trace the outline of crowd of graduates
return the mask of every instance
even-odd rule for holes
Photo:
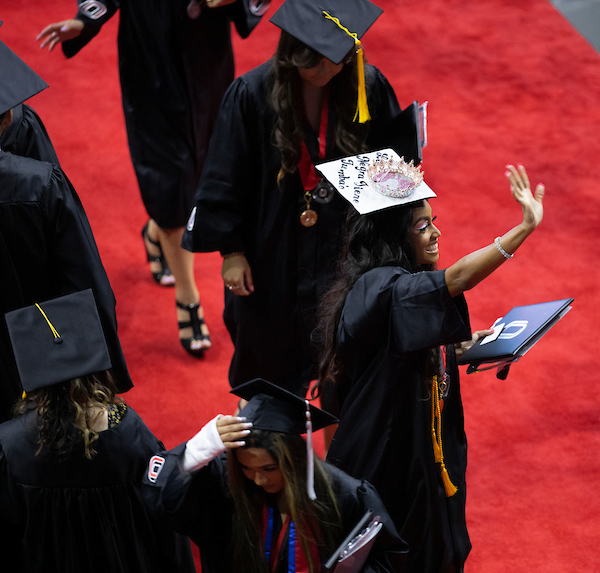
[[[256,0],[80,2],[76,18],[47,26],[39,36],[50,49],[61,44],[68,58],[92,40],[107,20],[120,10],[119,55],[124,110],[132,160],[149,219],[142,233],[153,277],[160,286],[174,286],[181,345],[196,357],[212,346],[193,276],[193,252],[221,252],[226,324],[235,347],[228,380],[240,403],[237,412],[209,420],[193,438],[168,452],[120,395],[133,386],[118,339],[114,297],[81,202],[61,167],[40,118],[25,102],[48,85],[0,41],[0,257],[3,270],[0,335],[0,534],[3,558],[12,571],[109,571],[136,572],[195,571],[189,539],[199,547],[203,572],[324,572],[324,566],[365,515],[371,516],[372,543],[339,566],[339,571],[461,573],[471,547],[465,521],[467,447],[456,357],[487,331],[472,333],[464,294],[509,260],[542,221],[544,185],[532,189],[523,165],[505,167],[511,197],[523,220],[502,236],[445,269],[438,269],[440,232],[430,202],[436,195],[423,181],[417,123],[405,121],[391,86],[376,67],[366,63],[361,38],[383,11],[368,0],[286,0],[270,19],[282,32],[276,54],[264,64],[234,80],[229,23],[248,36],[269,6]],[[333,436],[324,462],[312,450],[312,432],[329,427]],[[314,379],[323,410],[305,394]]]

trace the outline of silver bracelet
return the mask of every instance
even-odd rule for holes
[[[499,252],[507,259],[512,259],[514,256],[514,254],[510,254],[505,251],[502,247],[500,243],[500,237],[496,237],[494,240],[494,243]]]

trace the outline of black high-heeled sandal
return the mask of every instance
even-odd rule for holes
[[[184,328],[192,327],[193,332],[193,336],[189,338],[180,338],[180,341],[184,349],[193,356],[198,357],[202,357],[206,348],[192,348],[192,341],[211,341],[210,334],[203,334],[201,328],[205,322],[204,318],[198,316],[198,311],[201,307],[200,302],[186,305],[176,301],[177,308],[187,311],[189,313],[190,321],[178,321],[178,326],[180,330]]]
[[[153,240],[148,233],[149,220],[142,229],[141,233],[147,256],[147,262],[152,263],[161,263],[161,271],[157,272],[151,271],[155,282],[161,286],[165,286],[169,287],[174,286],[174,282],[161,283],[163,277],[171,276],[171,272],[163,252],[160,242]],[[149,252],[146,244],[146,240],[151,244],[158,248],[159,252],[159,256],[153,255]]]

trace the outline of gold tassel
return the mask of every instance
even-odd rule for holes
[[[442,460],[441,465],[441,471],[442,479],[447,497],[452,497],[458,490],[456,486],[452,483],[445,465]]]
[[[435,375],[432,383],[431,404],[431,431],[435,462],[439,464],[442,460],[442,456],[438,442],[437,435],[436,437],[435,423],[437,415],[436,410],[436,404],[437,400],[433,397],[436,396],[437,398],[437,377]]]
[[[26,393],[24,390],[22,393],[22,399],[24,400],[26,397]]]
[[[357,109],[353,121],[356,122],[358,117],[358,123],[365,123],[371,119],[370,113],[368,107],[366,91],[364,65],[364,52],[361,46],[361,42],[356,39],[357,55],[358,81],[358,90]]]
[[[338,18],[332,16],[324,10],[323,13],[324,17],[332,21],[341,29],[354,39],[357,56],[358,86],[357,108],[353,120],[354,122],[365,123],[371,119],[367,101],[364,67],[364,52],[356,33],[350,32],[347,28],[343,26]]]
[[[439,403],[439,392],[437,376],[433,376],[431,392],[432,412],[432,420],[431,427],[434,455],[436,463],[440,463],[441,475],[447,497],[451,497],[459,490],[452,482],[444,463],[444,459],[442,443],[442,430],[441,413]],[[437,433],[436,430],[436,420],[437,422]]]

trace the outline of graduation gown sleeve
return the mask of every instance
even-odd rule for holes
[[[202,178],[196,198],[196,204],[182,245],[189,250],[202,252],[219,251],[223,254],[240,251],[247,252],[250,246],[251,233],[255,233],[249,213],[257,213],[255,202],[261,201],[262,191],[261,184],[265,179],[265,167],[271,173],[273,167],[264,163],[269,157],[260,158],[256,135],[271,127],[261,125],[260,104],[257,100],[256,91],[243,75],[234,81],[225,93],[214,129]]]
[[[102,26],[115,14],[119,7],[119,0],[104,0],[91,3],[84,0],[79,0],[78,5],[78,12],[74,18],[83,22],[84,27],[80,35],[76,38],[62,43],[63,52],[67,58],[74,56],[98,34]]]

